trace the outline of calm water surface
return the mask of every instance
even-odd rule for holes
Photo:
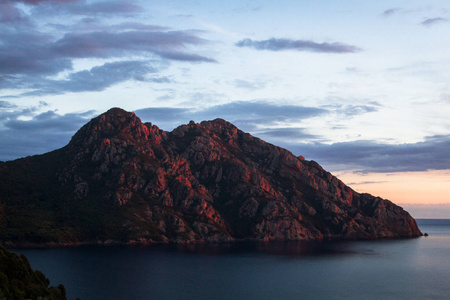
[[[48,249],[14,250],[27,256],[33,268],[43,271],[50,279],[52,285],[65,284],[69,298],[79,297],[84,300],[97,299],[450,299],[450,220],[417,220],[422,231],[430,236],[415,239],[382,241],[364,241],[315,244],[291,243],[260,244],[256,243],[241,243],[222,247],[193,246],[189,247],[163,246],[150,247],[118,246],[100,247],[94,246]]]

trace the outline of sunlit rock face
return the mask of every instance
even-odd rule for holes
[[[66,147],[46,154],[0,164],[1,194],[0,219],[3,218],[0,229],[1,241],[62,244],[118,242],[123,243],[182,242],[206,241],[223,242],[241,239],[283,240],[364,239],[413,237],[421,235],[415,221],[406,211],[389,201],[366,194],[358,194],[314,162],[256,138],[221,119],[183,125],[167,133],[151,123],[142,123],[135,114],[114,108],[92,120],[78,131]],[[13,219],[21,210],[25,211],[26,219]],[[18,235],[21,230],[27,234]]]

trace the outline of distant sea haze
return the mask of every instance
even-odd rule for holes
[[[450,219],[450,203],[434,204],[418,204],[404,203],[398,205],[402,207],[411,214],[412,217],[420,219]]]
[[[64,284],[70,299],[78,297],[84,300],[111,299],[309,299],[450,299],[450,267],[450,220],[418,219],[420,230],[430,236],[411,239],[320,243],[285,242],[279,243],[240,243],[221,245],[163,245],[150,247],[138,246],[86,246],[66,248],[15,250],[28,256],[33,268],[43,271],[50,279],[53,285]]]

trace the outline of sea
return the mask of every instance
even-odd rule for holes
[[[450,299],[450,219],[418,219],[419,228],[429,236],[411,239],[312,243],[298,242],[268,243],[246,242],[223,245],[167,245],[145,246],[84,246],[48,249],[11,249],[27,256],[33,269],[41,270],[50,280],[52,285],[65,284],[68,299],[79,298],[83,300],[112,299],[396,299]]]

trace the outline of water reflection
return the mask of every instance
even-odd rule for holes
[[[262,255],[295,256],[315,256],[327,254],[342,254],[351,252],[340,247],[340,243],[334,242],[301,241],[278,242],[276,241],[268,242],[244,241],[240,242],[223,244],[188,244],[173,246],[168,246],[169,250],[171,248],[181,253],[187,253],[211,255],[235,254],[258,253]]]
[[[162,245],[146,246],[92,246],[52,249],[18,250],[28,256],[33,267],[42,270],[56,284],[63,283],[66,287],[70,298],[79,297],[84,300],[95,299],[306,299],[362,299],[450,299],[450,287],[446,282],[450,275],[450,260],[449,225],[432,225],[418,222],[422,230],[430,233],[430,237],[422,237],[417,239],[347,242],[242,242],[216,245],[212,244]]]

